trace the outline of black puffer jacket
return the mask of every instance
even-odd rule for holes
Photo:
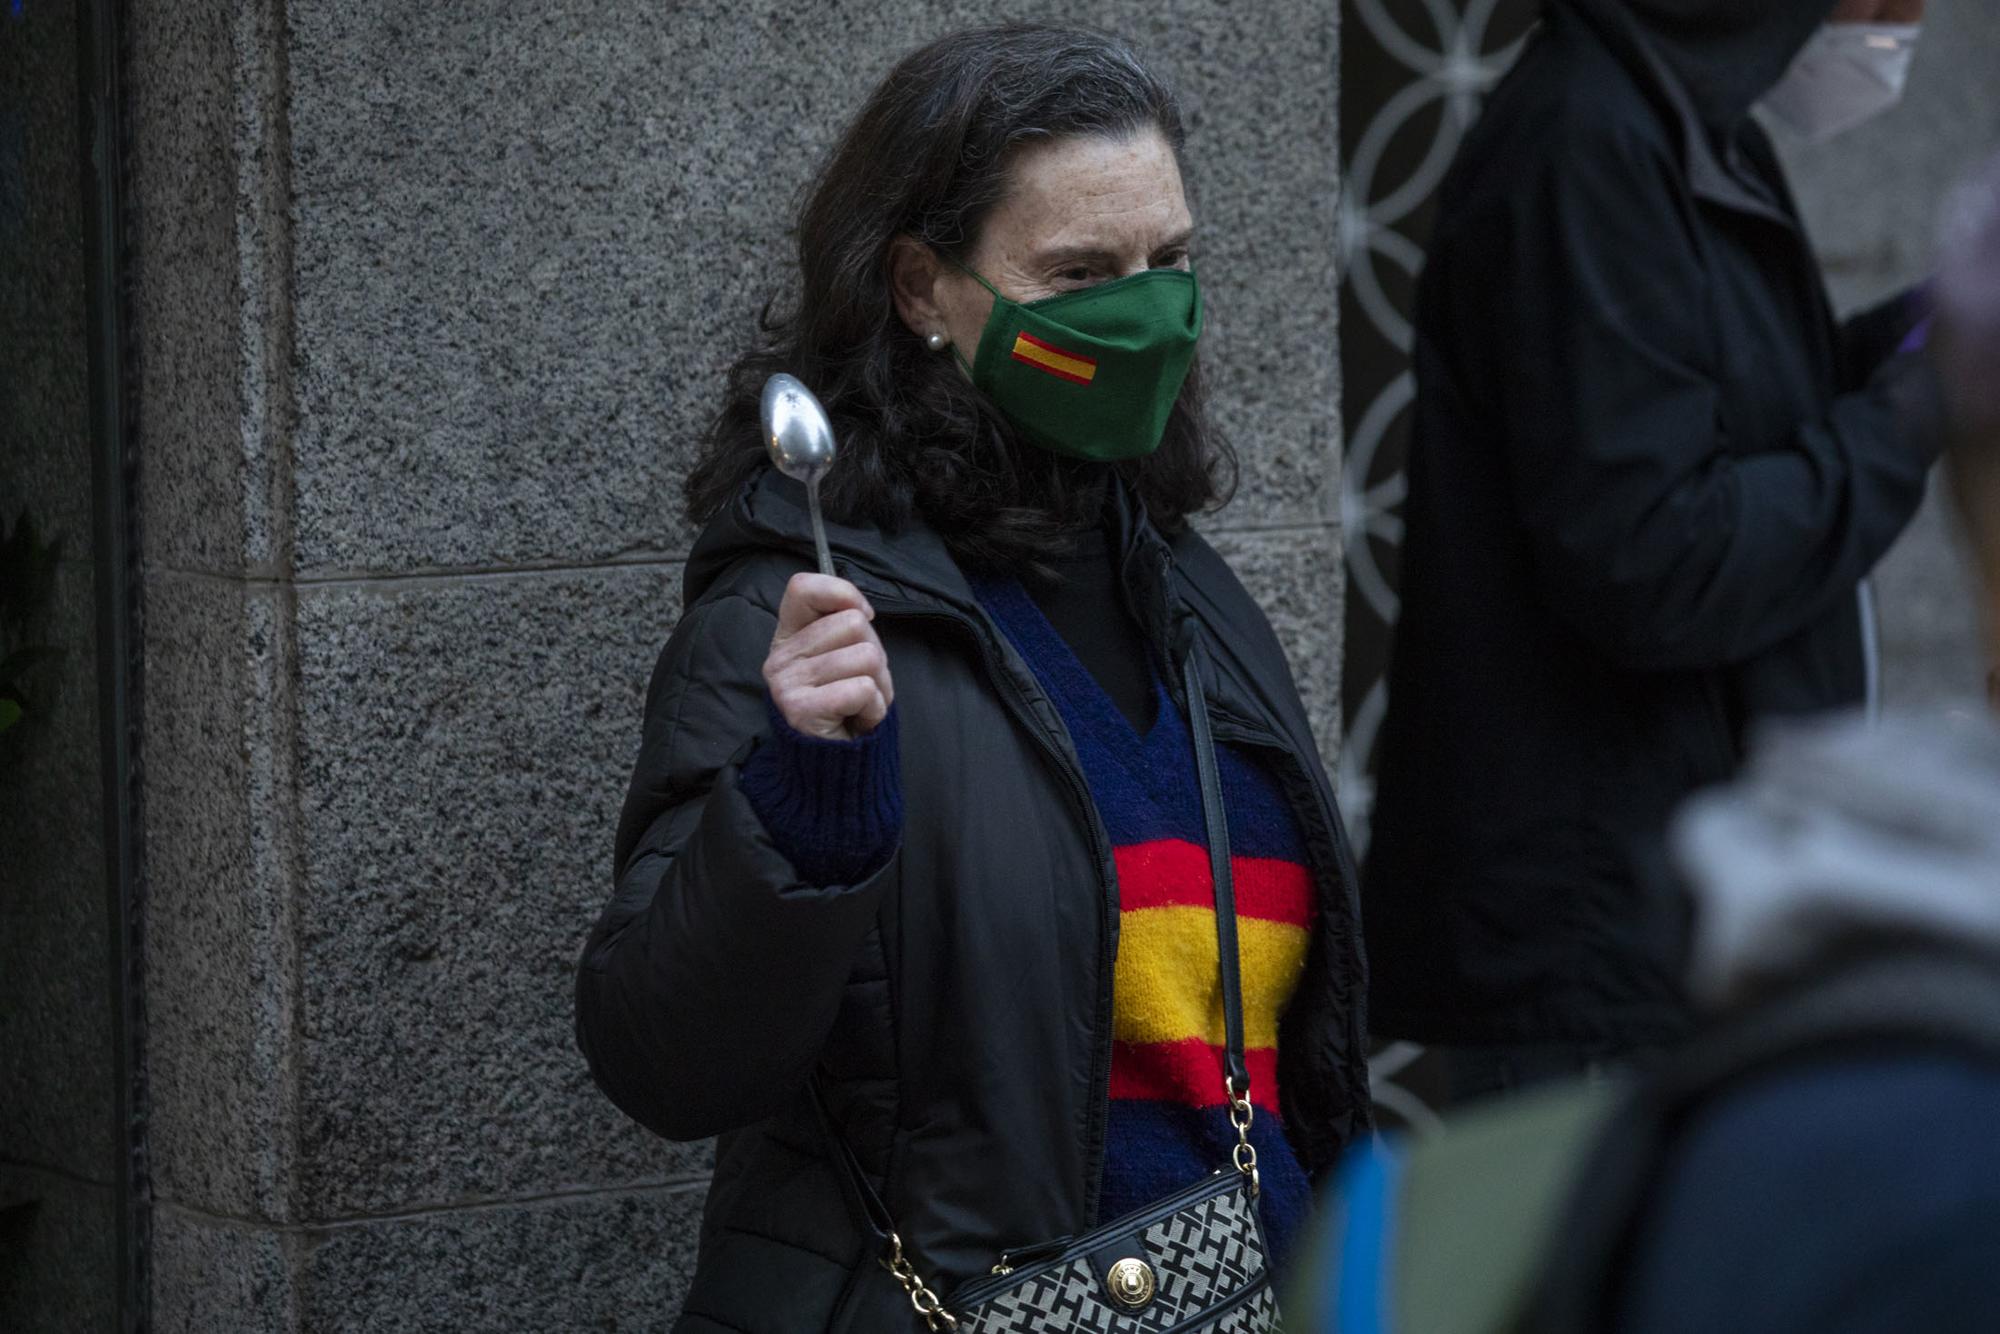
[[[802,885],[737,788],[736,769],[768,726],[761,670],[786,580],[811,560],[801,491],[766,472],[704,534],[688,564],[686,613],[663,653],[650,690],[644,741],[617,837],[615,895],[585,947],[578,983],[578,1038],[599,1084],[625,1112],[669,1139],[720,1135],[696,1278],[677,1329],[785,1334],[812,1329],[894,1331],[918,1326],[845,1204],[806,1090],[810,1073],[822,1074],[834,1116],[892,1211],[917,1264],[941,1291],[988,1270],[1001,1251],[1088,1229],[1095,1219],[1107,1111],[1117,894],[1111,851],[1056,708],[989,621],[935,534],[830,528],[837,567],[870,597],[897,686],[905,808],[904,842],[887,868],[859,886]],[[1303,980],[1279,1032],[1286,1130],[1308,1171],[1320,1172],[1368,1121],[1356,883],[1334,800],[1280,647],[1256,605],[1206,542],[1189,533],[1167,543],[1141,517],[1122,519],[1123,569],[1141,624],[1163,653],[1195,636],[1205,645],[1217,739],[1267,754],[1306,830],[1318,887],[1318,923]]]
[[[1667,1042],[1689,1022],[1677,985],[1678,904],[1648,895],[1634,865],[1689,792],[1732,775],[1752,720],[1859,703],[1867,680],[1859,585],[1915,512],[1939,446],[1935,376],[1918,355],[1890,356],[1913,321],[1901,306],[1840,328],[1769,140],[1747,114],[1829,10],[1831,0],[1551,0],[1543,28],[1491,102],[1448,177],[1419,302],[1403,613],[1394,645],[1367,903],[1378,1029],[1427,1042]]]

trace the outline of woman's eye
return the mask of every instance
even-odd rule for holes
[[[1163,253],[1154,259],[1152,267],[1157,268],[1184,268],[1188,266],[1190,255],[1184,248]]]
[[[1065,282],[1082,283],[1090,281],[1093,275],[1089,268],[1081,266],[1075,266],[1061,271],[1059,277]]]

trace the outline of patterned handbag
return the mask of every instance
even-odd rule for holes
[[[1262,1334],[1277,1329],[1279,1316],[1257,1204],[1260,1187],[1256,1152],[1248,1137],[1253,1115],[1245,1058],[1236,920],[1226,814],[1196,657],[1191,648],[1185,659],[1184,676],[1212,870],[1226,1039],[1225,1094],[1237,1140],[1229,1164],[1177,1193],[1077,1238],[1004,1254],[990,1275],[964,1284],[946,1302],[919,1274],[883,1204],[833,1123],[816,1081],[812,1089],[851,1205],[885,1247],[881,1263],[904,1289],[927,1330],[977,1334]]]

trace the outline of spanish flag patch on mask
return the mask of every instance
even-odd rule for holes
[[[1049,451],[1099,462],[1143,457],[1157,449],[1191,367],[1203,322],[1202,294],[1192,271],[1157,269],[1025,304],[1007,299],[976,273],[966,271],[993,294],[994,303],[968,374],[1028,441]]]

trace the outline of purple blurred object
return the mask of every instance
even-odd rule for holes
[[[1897,352],[1900,355],[1923,350],[1928,345],[1935,318],[1933,314],[1925,314],[1898,347]]]
[[[1933,288],[1937,315],[1945,335],[1939,339],[1939,356],[1954,414],[1971,421],[2000,422],[2000,158],[1993,159],[1952,195],[1945,210],[1938,275]]]

